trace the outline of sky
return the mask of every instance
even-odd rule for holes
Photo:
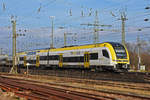
[[[3,48],[3,52],[11,54],[12,50],[12,27],[11,18],[16,19],[17,23],[16,30],[18,34],[25,34],[25,36],[21,36],[17,37],[17,51],[21,51],[35,49],[49,48],[50,44],[51,28],[51,22],[53,17],[54,27],[54,46],[57,48],[63,46],[64,36],[64,32],[67,33],[67,45],[76,45],[93,44],[93,26],[81,25],[82,24],[86,24],[90,23],[93,24],[95,20],[95,12],[98,11],[98,19],[100,25],[112,25],[112,27],[98,27],[106,31],[99,31],[99,43],[108,41],[121,42],[121,12],[125,12],[127,19],[125,22],[126,42],[136,42],[137,35],[139,35],[141,40],[150,41],[150,21],[143,21],[150,18],[150,9],[146,9],[144,8],[150,6],[150,0],[0,0],[0,48]],[[142,32],[137,30],[142,29]]]

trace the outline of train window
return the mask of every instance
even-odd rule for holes
[[[24,60],[24,57],[20,57],[19,60],[22,61]]]
[[[90,53],[90,60],[94,60],[98,59],[98,53]]]
[[[57,55],[52,55],[48,56],[40,56],[40,60],[59,60],[59,56]]]
[[[102,53],[104,57],[109,58],[109,54],[108,54],[107,50],[102,50]]]
[[[58,55],[54,55],[53,58],[53,60],[59,60],[59,56]]]
[[[47,56],[40,56],[40,60],[47,60]]]
[[[84,62],[84,57],[82,56],[78,56],[80,57],[65,57],[63,58],[63,62]]]
[[[126,51],[123,45],[122,45],[118,43],[111,43],[115,51],[116,55],[118,59],[126,59],[127,57]]]
[[[59,56],[57,55],[51,55],[47,57],[49,58],[47,59],[52,60],[59,60]]]
[[[84,58],[85,57],[81,56],[80,55],[78,63],[79,62],[84,62]]]
[[[36,64],[36,60],[27,60],[28,63],[32,64]]]

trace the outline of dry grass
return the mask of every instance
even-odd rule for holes
[[[1,89],[0,90],[0,100],[27,100],[23,98],[21,98],[17,96],[12,92],[6,92]]]

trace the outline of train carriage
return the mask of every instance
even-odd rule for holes
[[[1,55],[0,56],[0,66],[2,67],[6,66],[6,64],[8,60],[8,55],[3,54]]]
[[[129,68],[129,56],[126,47],[119,43],[113,42],[107,42],[103,43],[95,44],[79,46],[68,47],[53,49],[48,49],[38,50],[23,52],[17,54],[20,59],[19,60],[19,65],[23,65],[26,66],[26,63],[30,63],[32,66],[41,67],[48,67],[67,68],[85,68],[103,70],[128,70]]]

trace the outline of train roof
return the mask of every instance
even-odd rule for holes
[[[120,43],[116,42],[102,42],[104,43],[90,44],[83,45],[73,46],[67,46],[59,48],[55,48],[49,49],[51,48],[47,49],[49,48],[43,49],[39,49],[27,51],[21,52],[17,54],[22,54],[20,55],[29,53],[34,52],[46,52],[51,51],[52,52],[59,51],[72,50],[83,49],[90,48],[103,47],[107,44],[114,45],[122,45]]]
[[[119,45],[120,46],[124,46],[120,43],[116,42],[107,42],[114,46]]]

